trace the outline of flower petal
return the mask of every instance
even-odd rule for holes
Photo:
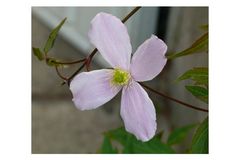
[[[167,47],[165,43],[156,36],[152,35],[149,39],[144,42],[141,46],[139,46],[137,50],[133,56],[131,63],[131,68],[130,66],[131,74],[135,81],[147,81],[152,79],[158,75],[161,72],[167,61],[165,54],[167,50]]]
[[[88,35],[92,44],[95,45],[101,54],[110,65],[115,68],[118,67],[123,69],[128,70],[130,65],[130,61],[132,49],[130,42],[130,39],[127,30],[126,26],[116,17],[112,15],[105,13],[98,13],[91,22],[91,27],[89,31]]]
[[[121,87],[114,86],[111,84],[111,80],[113,72],[113,70],[109,69],[104,69],[100,70],[97,70],[89,72],[83,72],[77,75],[72,81],[70,85],[70,89],[73,95],[73,101],[78,109],[83,110],[87,110],[96,108],[102,105],[110,100],[120,91]]]
[[[146,141],[150,140],[155,134],[156,130],[156,115],[154,106],[151,100],[146,92],[137,82],[133,81],[129,85],[124,87],[123,90],[121,104],[121,116],[124,122],[126,130],[131,133],[135,135],[139,140]]]

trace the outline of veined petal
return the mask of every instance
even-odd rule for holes
[[[105,13],[98,13],[91,22],[91,27],[89,31],[88,35],[92,44],[95,45],[101,54],[113,68],[121,68],[127,70],[129,69],[132,49],[130,42],[130,39],[127,30],[126,26],[116,17],[112,15]]]
[[[135,135],[139,140],[146,141],[150,140],[155,134],[156,130],[156,115],[154,106],[151,100],[146,92],[137,82],[133,81],[128,85],[123,88],[121,103],[121,111],[120,113],[125,125],[126,130],[131,133]]]
[[[73,101],[77,108],[81,110],[87,110],[96,108],[102,105],[110,100],[120,91],[121,87],[112,85],[111,83],[112,73],[113,75],[113,70],[109,69],[103,69],[101,70],[97,70],[89,72],[83,72],[79,74],[74,78],[70,84],[70,89],[72,93],[73,97]]]
[[[147,81],[152,79],[158,75],[161,72],[167,61],[167,59],[165,56],[166,50],[167,52],[167,47],[165,43],[160,39],[156,36],[152,35],[149,39],[144,42],[141,46],[139,46],[132,59],[130,68],[132,77],[133,77],[135,81]]]

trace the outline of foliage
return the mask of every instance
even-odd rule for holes
[[[188,48],[180,52],[175,53],[167,56],[168,59],[172,59],[184,56],[193,54],[198,53],[203,51],[207,51],[208,49],[208,32],[204,34],[199,38]]]
[[[42,52],[40,48],[37,48],[33,47],[32,49],[34,54],[38,59],[39,60],[41,61],[45,59],[46,60],[46,64],[49,66],[59,66],[58,60],[55,60],[57,59],[47,57],[48,55],[48,53],[53,47],[59,31],[65,22],[67,18],[64,18],[50,33],[48,39],[45,44],[44,49],[43,48],[44,53]]]
[[[178,83],[180,81],[189,79],[193,81],[195,85],[188,85],[184,87],[194,96],[198,99],[208,104],[208,68],[204,67],[197,67],[199,68],[194,68],[187,71],[182,75],[178,78],[177,79]]]
[[[198,99],[208,104],[208,68],[206,67],[195,67],[187,71],[179,77],[178,77],[176,81],[179,82],[183,80],[189,80],[193,81],[194,85],[188,85],[184,87],[194,96]],[[190,153],[208,153],[208,116],[198,127],[193,137],[192,142],[190,148]],[[180,57],[197,53],[205,51],[207,52],[208,50],[208,32],[203,35],[188,48],[178,53],[173,54],[169,56],[168,55],[168,59],[172,59]],[[186,135],[187,135],[188,131],[197,126],[195,125],[191,125],[180,128],[178,128],[172,132],[169,136],[168,140],[168,144],[176,144],[182,141]],[[201,27],[201,28],[206,31],[208,30],[208,25],[205,25]]]
[[[102,153],[107,154],[118,153],[117,149],[113,148],[112,144],[111,143],[110,138],[108,136],[104,136],[104,140],[100,150],[99,152]]]
[[[32,48],[33,50],[34,55],[39,59],[37,60],[41,60],[40,61],[44,60],[44,55],[40,49],[38,48],[34,48],[35,47]]]
[[[190,79],[195,82],[196,85],[203,85],[207,86],[208,84],[208,68],[206,67],[196,67],[187,71],[177,79],[178,82],[183,80]]]
[[[188,91],[192,93],[191,94],[202,101],[206,103],[208,103],[208,90],[206,88],[199,86],[185,86]]]
[[[196,131],[196,133],[195,133],[193,138],[191,147],[190,152],[191,153],[208,153],[208,116],[200,125]]]
[[[109,132],[104,133],[105,137],[108,137],[111,141],[115,141],[122,145],[123,149],[118,149],[120,153],[147,153],[145,154],[154,153],[175,153],[175,151],[170,146],[166,144],[161,141],[162,132],[161,132],[155,136],[151,140],[147,142],[143,142],[136,139],[135,136],[129,133],[122,127],[116,129],[108,131]],[[111,148],[111,143],[109,143],[104,142],[105,144],[110,145],[104,148]]]
[[[207,153],[208,151],[208,120],[207,118],[200,124],[192,124],[177,128],[170,133],[167,140],[167,143],[164,143],[162,140],[163,131],[154,136],[152,139],[146,142],[143,142],[136,139],[135,136],[129,133],[122,127],[112,130],[108,131],[104,133],[104,138],[103,143],[99,151],[99,153],[108,153],[112,154],[117,153],[124,153],[129,154],[142,153],[147,154],[162,153],[169,154],[176,153],[172,147],[170,146],[175,145],[179,145],[189,134],[191,130],[198,126],[193,138],[192,143],[190,147],[190,153]],[[112,144],[114,141],[121,145],[123,147],[118,148],[114,148]]]
[[[65,23],[66,19],[65,17],[58,26],[52,30],[44,47],[44,52],[46,53],[50,52],[49,51],[53,46],[55,42],[55,40],[57,36],[59,31],[64,23]]]
[[[171,133],[170,134],[167,141],[167,144],[172,145],[177,144],[183,141],[187,136],[190,130],[191,130],[196,127],[196,124],[189,124],[191,125],[184,126],[180,128],[177,128]]]

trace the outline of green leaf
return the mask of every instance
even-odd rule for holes
[[[58,33],[62,26],[66,20],[68,18],[64,18],[61,22],[56,28],[52,30],[45,45],[44,50],[45,53],[49,53],[48,52],[53,46]]]
[[[151,141],[145,142],[137,141],[133,141],[132,145],[133,149],[133,153],[175,153],[175,152],[169,145],[162,143],[160,139],[157,137],[155,137],[150,140]]]
[[[194,68],[185,72],[184,74],[177,79],[177,81],[181,81],[183,80],[190,79],[196,82],[194,83],[198,85],[203,85],[208,86],[208,68],[204,67],[197,67],[199,68]]]
[[[126,141],[131,135],[128,134],[123,127],[122,127],[112,130],[109,131],[104,134],[109,137],[111,139],[113,139],[124,145],[128,144],[127,143],[127,141]]]
[[[206,33],[203,35],[198,39],[188,48],[180,52],[173,54],[167,56],[168,59],[173,59],[179,57],[188,55],[198,53],[204,51],[208,51],[208,33]]]
[[[185,86],[186,89],[190,92],[191,92],[192,95],[201,100],[205,102],[206,103],[208,103],[208,90],[205,88],[198,86]]]
[[[190,153],[208,153],[208,116],[200,125],[196,131],[193,137],[192,143],[190,151]]]
[[[109,154],[118,153],[117,149],[113,148],[113,147],[109,138],[110,137],[104,136],[104,138],[102,146],[101,145],[100,153]]]
[[[160,137],[162,134],[162,132],[159,133],[161,134],[158,134],[149,141],[147,142],[143,142],[136,139],[135,136],[125,131],[126,130],[122,127],[117,129],[109,131],[110,132],[105,133],[105,135],[114,140],[118,142],[123,145],[123,153],[175,153],[173,149],[169,146],[166,144],[162,143]]]
[[[44,55],[39,48],[34,48],[33,46],[32,50],[33,48],[33,52],[34,54],[40,61],[44,60]]]
[[[187,136],[190,130],[194,128],[195,126],[196,128],[196,124],[190,124],[192,125],[188,125],[180,128],[175,129],[169,136],[167,142],[170,145],[177,144],[183,141]]]

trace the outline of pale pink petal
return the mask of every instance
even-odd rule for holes
[[[153,35],[149,39],[144,42],[141,46],[139,46],[132,59],[130,68],[132,77],[133,77],[135,81],[146,81],[151,80],[155,77],[161,72],[167,61],[165,54],[167,50],[167,46],[166,45],[162,40],[157,37]]]
[[[101,70],[97,70],[89,72],[83,72],[79,74],[71,81],[70,85],[70,89],[72,93],[73,97],[73,101],[77,108],[83,110],[87,110],[96,108],[102,105],[110,100],[120,91],[121,87],[112,86],[111,81],[113,70],[109,69],[103,69]]]
[[[156,115],[154,106],[151,100],[146,92],[137,82],[133,81],[128,85],[123,88],[121,103],[121,113],[120,113],[125,125],[126,130],[131,133],[135,135],[139,140],[143,141],[147,141],[151,139],[155,134],[156,130]]]
[[[89,31],[88,35],[92,44],[96,47],[104,58],[108,61],[111,66],[115,68],[118,67],[127,70],[129,69],[131,53],[132,52],[132,48],[130,43],[130,39],[128,34],[126,26],[116,17],[112,15],[105,13],[98,13],[91,22],[91,27]]]

